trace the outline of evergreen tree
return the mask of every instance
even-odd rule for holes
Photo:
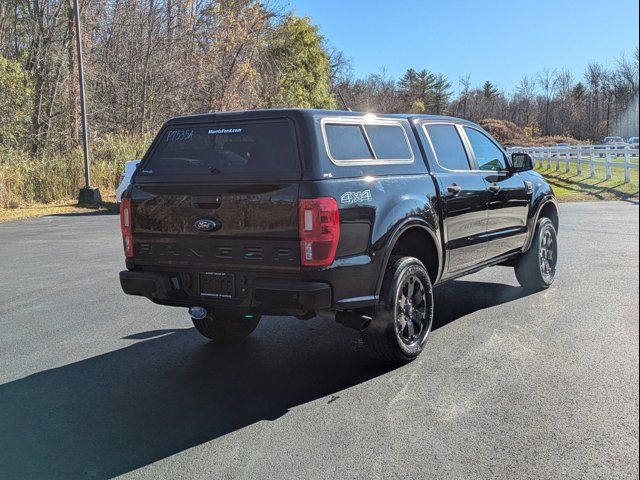
[[[490,81],[486,81],[483,85],[482,90],[483,96],[488,100],[490,100],[498,96],[499,92],[499,91]]]
[[[433,101],[433,113],[438,114],[442,114],[447,111],[449,102],[452,94],[451,89],[451,84],[444,75],[438,74],[435,78],[435,84],[434,84],[432,97]]]
[[[302,18],[290,14],[280,26],[275,31],[273,40],[269,46],[269,52],[275,66],[275,87],[267,101],[272,106],[276,106],[296,108],[336,108],[336,102],[331,92],[330,77],[331,71],[329,57],[324,45],[324,39],[318,32],[318,28],[311,24],[310,18]]]

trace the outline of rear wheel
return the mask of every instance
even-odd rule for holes
[[[557,270],[558,248],[556,231],[553,222],[547,218],[541,218],[537,224],[534,239],[530,248],[516,263],[515,268],[515,274],[521,286],[530,291],[536,291],[546,289],[554,282]]]
[[[423,264],[417,258],[393,256],[389,262],[390,266],[385,273],[378,306],[369,325],[362,333],[363,340],[375,356],[388,361],[397,362],[407,362],[413,360],[422,352],[433,322],[433,298],[432,285],[428,274]]]
[[[229,314],[222,316],[214,315],[209,315],[201,319],[192,318],[193,323],[197,331],[205,337],[217,341],[231,343],[241,341],[254,331],[261,319],[261,315],[254,315]]]

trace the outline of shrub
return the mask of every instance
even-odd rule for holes
[[[535,125],[530,126],[523,129],[519,127],[514,123],[509,121],[488,118],[480,121],[480,125],[486,130],[502,144],[506,146],[553,146],[559,143],[567,143],[575,146],[581,142],[569,136],[539,136],[539,128]]]
[[[500,120],[489,118],[480,121],[480,125],[499,141],[501,143],[505,145],[510,145],[521,144],[525,142],[525,136],[523,130],[514,123],[506,120]]]
[[[566,143],[572,145],[576,145],[582,143],[591,143],[589,142],[581,142],[569,136],[563,136],[558,135],[554,136],[542,136],[534,138],[530,141],[528,146],[553,146],[559,143]]]

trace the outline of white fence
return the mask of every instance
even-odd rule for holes
[[[541,168],[545,162],[548,170],[555,164],[555,171],[560,171],[563,164],[566,172],[571,171],[571,165],[575,164],[579,175],[583,173],[583,168],[589,167],[590,177],[596,176],[596,166],[604,167],[606,179],[610,180],[612,176],[612,169],[624,169],[625,184],[631,181],[631,169],[638,170],[638,163],[639,149],[627,146],[595,145],[579,145],[575,146],[533,147],[511,147],[508,153],[519,152],[529,153]]]

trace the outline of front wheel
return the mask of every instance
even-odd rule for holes
[[[422,352],[433,321],[433,294],[431,280],[423,264],[417,258],[393,256],[389,262],[390,267],[386,271],[377,308],[369,325],[362,333],[363,341],[370,349],[374,355],[384,360],[395,362],[408,362],[413,360]]]
[[[225,316],[215,315],[208,315],[201,319],[192,318],[193,323],[197,331],[205,337],[215,341],[230,343],[241,341],[254,331],[261,319],[261,315],[252,315],[230,314]]]
[[[557,270],[558,248],[556,230],[552,221],[547,218],[541,218],[537,224],[534,239],[530,248],[516,263],[515,268],[515,272],[517,279],[521,286],[530,291],[538,291],[548,288],[554,282]]]

